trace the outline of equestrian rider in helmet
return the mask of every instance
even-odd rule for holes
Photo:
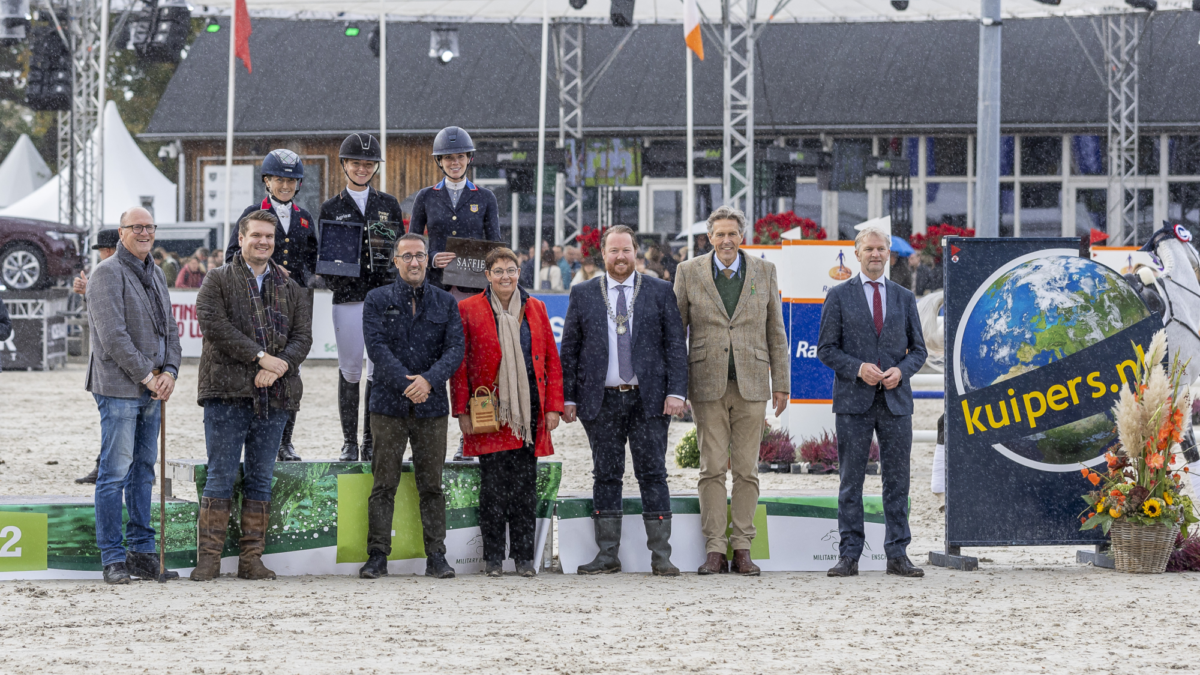
[[[368,358],[366,362],[366,397],[361,452],[357,437],[360,381],[362,377],[365,352],[362,317],[364,301],[369,290],[391,283],[395,277],[395,269],[391,262],[395,240],[404,233],[403,216],[398,200],[391,195],[378,191],[369,185],[384,160],[378,140],[368,133],[353,133],[341,143],[339,157],[347,182],[346,188],[322,204],[320,222],[339,221],[362,224],[362,239],[358,277],[323,275],[326,284],[333,292],[333,319],[338,353],[339,371],[338,403],[344,443],[339,460],[344,461],[370,461],[374,454],[369,418],[373,365]]]
[[[438,184],[421,189],[415,198],[409,232],[428,235],[431,260],[428,273],[430,282],[449,291],[460,300],[480,292],[480,288],[445,288],[442,282],[443,269],[455,259],[455,253],[445,251],[447,237],[495,241],[502,241],[499,225],[497,200],[491,191],[477,186],[467,179],[467,172],[474,155],[475,148],[469,134],[461,128],[452,126],[439,131],[434,141],[432,155],[445,177]]]
[[[276,246],[272,258],[282,271],[303,287],[309,287],[314,280],[318,248],[317,223],[309,213],[293,201],[303,182],[304,166],[298,154],[288,149],[275,149],[262,160],[261,173],[266,195],[261,201],[248,206],[236,222],[257,210],[268,210],[276,215],[278,222],[275,235]],[[297,413],[292,411],[285,426],[276,461],[301,461],[291,441]],[[228,264],[240,250],[236,227],[225,249],[224,261]]]

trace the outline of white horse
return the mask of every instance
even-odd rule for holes
[[[1194,384],[1200,375],[1200,255],[1192,244],[1192,235],[1183,225],[1164,223],[1164,227],[1155,233],[1142,249],[1151,253],[1162,269],[1157,272],[1143,265],[1127,277],[1152,311],[1157,311],[1162,315],[1167,336],[1170,358],[1187,364],[1181,380],[1189,385]],[[1193,493],[1200,497],[1200,458],[1190,424],[1189,431],[1183,443],[1185,458],[1189,465]]]

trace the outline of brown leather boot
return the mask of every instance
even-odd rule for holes
[[[265,548],[265,538],[268,526],[270,502],[243,499],[241,523],[242,536],[239,540],[240,551],[237,577],[242,579],[259,580],[276,578],[276,574],[262,564],[261,557]]]
[[[758,576],[762,570],[751,560],[749,549],[735,549],[734,554],[734,558],[729,569],[734,573],[747,576]]]
[[[192,581],[208,581],[220,576],[221,554],[225,543],[231,507],[231,499],[219,499],[202,497],[198,521],[197,544],[197,563],[190,575]]]
[[[715,552],[708,552],[705,563],[696,571],[701,575],[717,574],[726,573],[728,567],[726,554]]]

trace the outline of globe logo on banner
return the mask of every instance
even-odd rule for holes
[[[965,310],[956,335],[953,377],[959,396],[1021,377],[1106,340],[1151,316],[1138,295],[1115,270],[1078,255],[1076,251],[1060,249],[1020,256],[1003,265],[978,287]],[[1021,465],[1048,472],[1078,471],[1081,465],[1092,466],[1104,461],[1104,453],[1118,441],[1111,411],[1102,412],[1052,428],[1034,427],[1037,412],[1048,413],[1047,405],[1057,410],[1056,401],[1069,402],[1103,396],[1118,390],[1106,370],[1104,381],[1080,378],[1060,385],[1064,398],[1056,399],[1037,394],[1031,397],[1008,390],[1012,398],[987,406],[981,422],[995,428],[1006,423],[1021,424],[1031,433],[991,445],[997,452]]]

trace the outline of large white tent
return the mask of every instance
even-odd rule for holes
[[[175,184],[165,177],[143,153],[126,128],[113,101],[109,101],[105,109],[104,129],[104,191],[103,224],[109,226],[117,224],[121,213],[134,206],[148,205],[161,221],[175,220],[177,194]],[[4,209],[0,209],[0,216],[24,217],[59,222],[67,220],[59,212],[59,184],[62,176],[61,172],[31,194]]]
[[[53,174],[27,134],[22,134],[12,149],[0,165],[0,209],[9,206],[29,195],[49,181]]]

